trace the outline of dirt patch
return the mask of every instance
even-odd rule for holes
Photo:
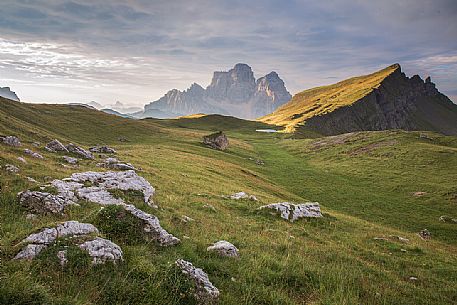
[[[354,137],[353,136],[357,135],[357,133],[345,133],[347,134],[343,134],[334,136],[330,136],[326,137],[314,142],[310,145],[312,150],[316,150],[330,146],[334,146],[344,144]]]

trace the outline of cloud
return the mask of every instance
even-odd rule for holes
[[[17,80],[17,90],[30,100],[47,101],[64,100],[69,96],[87,100],[98,98],[112,102],[117,99],[127,102],[149,101],[159,97],[171,88],[184,89],[195,81],[206,87],[214,70],[226,70],[238,62],[245,62],[251,65],[259,77],[273,70],[278,72],[292,93],[314,86],[326,84],[354,75],[371,72],[395,62],[400,62],[408,73],[429,73],[437,83],[439,89],[448,92],[456,87],[455,60],[457,45],[457,3],[452,0],[401,0],[371,1],[355,0],[305,1],[255,0],[249,1],[197,0],[193,1],[177,0],[164,1],[130,0],[95,1],[90,0],[3,0],[1,5],[0,34],[0,73],[7,78]],[[91,90],[77,89],[82,83],[105,86]],[[67,92],[51,90],[53,81],[59,89],[64,83],[70,88]],[[47,82],[46,90],[35,90],[44,77]],[[23,81],[37,81],[36,86],[24,86]]]

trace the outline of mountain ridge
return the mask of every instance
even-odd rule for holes
[[[436,131],[446,134],[457,134],[457,105],[453,104],[451,100],[437,90],[430,77],[423,80],[417,75],[408,78],[402,71],[400,64],[395,64],[371,74],[350,78],[332,85],[308,89],[297,94],[287,103],[279,108],[274,112],[258,119],[263,122],[283,126],[288,133],[299,130],[315,131],[325,135],[332,135],[354,131],[395,129]]]
[[[188,89],[182,91],[175,89],[169,90],[164,96],[157,100],[145,105],[143,113],[139,116],[146,117],[150,114],[156,113],[173,117],[189,115],[196,113],[219,114],[236,116],[241,118],[252,119],[271,112],[281,105],[290,100],[291,96],[287,90],[283,81],[276,72],[272,72],[256,80],[251,67],[246,64],[238,63],[233,68],[228,71],[214,71],[211,83],[205,88],[194,82]]]

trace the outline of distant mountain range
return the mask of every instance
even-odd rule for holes
[[[429,76],[423,81],[417,74],[410,78],[403,73],[399,64],[395,64],[384,69],[369,75],[351,78],[333,85],[320,87],[306,90],[297,94],[288,102],[272,113],[261,118],[260,121],[285,127],[289,131],[303,132],[308,131],[326,135],[332,135],[355,131],[396,129],[413,130],[427,130],[436,131],[446,134],[457,135],[457,106],[446,96],[438,91]]]
[[[114,104],[110,105],[103,105],[97,102],[93,101],[90,102],[85,104],[99,110],[101,110],[110,113],[115,114],[119,114],[123,116],[127,114],[138,112],[143,110],[141,109],[143,108],[139,107],[126,105],[118,101]]]
[[[0,87],[0,96],[8,99],[16,101],[20,101],[20,100],[16,94],[15,92],[11,91],[10,87]]]
[[[290,100],[291,96],[284,84],[276,72],[272,72],[256,80],[253,71],[247,64],[235,64],[235,67],[226,72],[215,72],[210,85],[205,89],[200,85],[195,83],[191,85],[189,89],[182,91],[175,89],[169,91],[163,97],[156,101],[152,102],[144,107],[144,111],[133,114],[137,117],[142,118],[146,117],[167,118],[182,116],[198,113],[231,115],[239,118],[252,119],[259,117],[272,112],[278,107]]]

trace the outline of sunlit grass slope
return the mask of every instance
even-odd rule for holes
[[[221,292],[220,304],[452,304],[457,302],[457,267],[456,224],[439,222],[441,214],[457,218],[456,197],[457,138],[428,133],[426,138],[415,132],[369,132],[317,139],[288,140],[285,135],[256,133],[255,129],[266,125],[220,116],[211,116],[179,120],[130,120],[79,107],[21,104],[2,100],[0,106],[0,134],[15,134],[23,139],[24,146],[17,148],[0,145],[0,165],[14,164],[22,170],[15,176],[0,168],[0,304],[193,304],[188,285],[172,266],[175,259],[184,258],[203,268]],[[157,190],[153,200],[160,208],[152,209],[133,198],[128,199],[159,218],[164,228],[181,239],[183,244],[168,248],[162,248],[135,235],[136,231],[128,227],[116,235],[102,229],[102,234],[120,245],[124,252],[124,261],[116,266],[108,265],[92,267],[76,255],[69,267],[61,268],[52,248],[31,262],[11,261],[20,248],[19,242],[30,233],[65,220],[76,220],[103,224],[99,206],[85,202],[68,210],[65,216],[48,216],[30,220],[25,219],[26,212],[16,201],[17,192],[36,186],[25,178],[30,176],[42,183],[51,179],[67,177],[75,171],[102,170],[94,165],[100,160],[83,161],[74,169],[61,166],[61,156],[32,146],[32,141],[44,141],[55,137],[64,142],[72,141],[86,147],[98,143],[108,144],[118,150],[118,158],[132,163],[139,168],[138,174],[146,178]],[[284,201],[309,201],[321,202],[324,218],[290,223],[256,209],[263,204]],[[221,258],[207,252],[205,247],[222,238],[233,243],[240,249],[241,259]],[[210,149],[200,144],[202,135],[221,129],[228,134],[231,146],[223,152]],[[228,200],[220,196],[243,190],[258,197],[262,202]],[[27,165],[17,161],[26,147],[44,154],[44,161],[25,156]],[[431,231],[433,239],[426,241],[416,234],[425,227]],[[411,242],[404,244],[389,235],[407,237]],[[186,223],[180,221],[183,214],[196,220]],[[421,197],[412,196],[417,191],[427,192]],[[255,159],[263,160],[265,165],[257,165]],[[125,137],[129,142],[117,141],[120,136]],[[380,236],[387,240],[373,240]]]
[[[397,63],[379,71],[368,75],[348,79],[332,85],[319,87],[303,91],[293,96],[292,100],[277,109],[276,111],[259,119],[259,121],[285,127],[286,131],[293,131],[299,124],[312,117],[325,114],[333,111],[341,107],[348,106],[354,103],[374,90],[374,88],[378,88],[380,84],[385,78],[401,67]]]

